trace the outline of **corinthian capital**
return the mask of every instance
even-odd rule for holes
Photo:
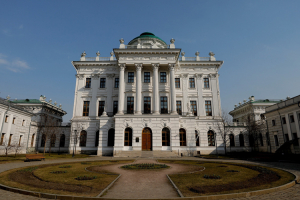
[[[120,70],[120,71],[124,71],[126,67],[126,64],[119,64]]]
[[[159,68],[159,64],[152,64],[153,70],[158,70]]]
[[[77,74],[76,77],[80,79],[83,79],[84,75],[82,74]]]
[[[106,75],[108,79],[112,79],[115,75],[116,74],[108,74]]]
[[[203,75],[204,74],[195,74],[195,75],[197,79],[201,79]]]
[[[141,71],[142,67],[142,64],[135,64],[136,70],[137,71]]]
[[[169,64],[169,69],[170,71],[174,71],[175,69],[175,64]]]

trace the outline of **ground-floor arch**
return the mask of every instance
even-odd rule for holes
[[[142,150],[145,151],[151,151],[152,149],[152,132],[150,128],[147,127],[143,129],[142,134]]]

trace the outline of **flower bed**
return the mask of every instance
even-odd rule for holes
[[[78,176],[78,177],[74,179],[78,180],[92,180],[97,178],[97,176]]]
[[[214,175],[204,175],[203,178],[208,179],[221,179],[221,176],[213,174]]]
[[[59,166],[59,168],[71,168],[71,165],[62,165],[64,166]]]
[[[170,167],[164,164],[157,164],[147,163],[143,163],[141,164],[135,164],[125,165],[120,168],[127,169],[165,169]]]
[[[49,173],[58,174],[62,174],[68,172],[66,171],[53,171]]]

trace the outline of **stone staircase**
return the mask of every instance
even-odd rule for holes
[[[139,158],[176,158],[181,157],[176,153],[178,152],[166,151],[123,151],[118,153],[113,157],[122,157]]]

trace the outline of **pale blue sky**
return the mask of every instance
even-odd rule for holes
[[[0,10],[0,97],[10,95],[12,99],[37,98],[42,94],[61,104],[68,113],[64,118],[65,123],[71,119],[74,99],[75,79],[75,70],[71,64],[72,60],[79,60],[81,53],[85,50],[88,57],[94,57],[96,52],[100,50],[101,56],[108,56],[112,49],[119,47],[119,38],[124,38],[126,43],[143,32],[148,31],[161,38],[169,44],[170,39],[174,37],[176,47],[185,51],[187,57],[194,57],[196,51],[200,51],[200,56],[208,56],[209,51],[213,51],[216,55],[217,60],[224,60],[224,64],[219,72],[222,109],[228,111],[232,110],[235,104],[253,95],[257,98],[282,99],[299,95],[300,69],[298,58],[300,54],[300,0],[288,1],[243,1],[237,0],[221,1],[136,1],[66,1],[6,1],[2,0]]]

